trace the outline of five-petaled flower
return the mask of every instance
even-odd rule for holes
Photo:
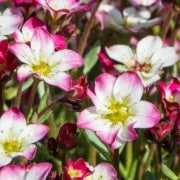
[[[65,49],[57,51],[55,51],[55,46],[52,38],[48,32],[48,31],[42,28],[36,28],[34,34],[34,35],[30,43],[30,46],[24,43],[14,43],[9,45],[9,48],[11,52],[15,54],[20,61],[24,63],[25,64],[21,65],[17,72],[18,80],[22,81],[31,76],[34,75],[38,78],[45,81],[47,83],[55,86],[67,91],[70,90],[72,84],[72,80],[70,75],[64,72],[65,71],[81,66],[83,63],[83,59],[79,54],[72,50]]]
[[[133,141],[138,137],[134,128],[149,128],[153,127],[157,124],[160,119],[160,113],[155,105],[154,105],[149,102],[140,100],[143,94],[143,85],[139,77],[136,73],[132,72],[127,72],[122,74],[117,78],[108,73],[104,73],[98,76],[95,81],[95,94],[89,89],[87,90],[87,94],[93,102],[95,106],[90,107],[86,109],[81,112],[78,118],[77,127],[95,131],[97,135],[101,140],[109,145],[114,149],[119,147],[127,141]]]
[[[49,129],[46,125],[40,124],[34,124],[26,125],[26,121],[23,115],[18,109],[14,108],[10,108],[4,113],[2,115],[0,119],[0,167],[4,166],[10,163],[14,157],[21,156],[29,160],[32,159],[36,152],[36,146],[33,144],[41,139],[48,133]]]
[[[145,87],[150,85],[160,79],[159,73],[162,68],[167,67],[173,65],[177,62],[178,58],[178,56],[174,47],[163,47],[163,43],[160,37],[156,36],[147,36],[138,42],[136,52],[135,54],[130,47],[125,45],[115,45],[105,49],[110,58],[114,60],[124,64],[126,70],[129,70],[137,72],[141,79]]]
[[[50,171],[52,167],[53,166],[49,163],[43,162],[44,163],[33,164],[27,165],[29,166],[21,165],[11,165],[3,167],[0,171],[0,180],[4,180],[4,177],[7,180],[13,180],[11,179],[18,180],[45,180]]]

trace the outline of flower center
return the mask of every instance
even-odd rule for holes
[[[121,104],[113,100],[110,103],[109,107],[108,105],[108,113],[104,114],[102,114],[102,118],[104,119],[108,119],[110,121],[114,124],[116,124],[120,122],[123,124],[125,124],[128,118],[131,114],[128,109],[127,105],[125,104]]]
[[[51,70],[49,65],[48,64],[44,62],[40,62],[40,64],[36,65],[32,65],[32,67],[33,71],[39,74],[41,74],[45,76],[46,76],[50,73],[50,69]]]
[[[74,170],[74,169],[70,167],[68,170],[68,173],[71,178],[77,177],[81,177],[81,173],[82,174],[80,170]]]
[[[22,144],[21,144],[16,140],[13,139],[9,139],[2,144],[2,145],[5,152],[7,154],[15,152],[20,152],[22,148]]]

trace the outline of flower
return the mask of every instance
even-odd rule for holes
[[[159,2],[161,0],[130,0],[128,1],[134,5],[139,6],[139,5],[142,6],[150,6],[154,4],[155,3]]]
[[[22,81],[29,77],[33,75],[49,84],[53,85],[67,91],[70,90],[72,84],[71,76],[64,72],[65,71],[81,66],[83,63],[83,59],[79,54],[74,51],[66,49],[60,50],[56,52],[55,51],[55,46],[52,38],[48,32],[44,29],[40,28],[36,28],[34,35],[30,43],[30,46],[24,43],[14,43],[9,45],[9,48],[12,53],[14,53],[19,60],[25,64],[21,65],[17,72],[18,80]]]
[[[21,14],[19,9],[17,8],[11,7],[13,8],[8,8],[1,14],[0,12],[0,35],[8,35],[14,33],[21,25],[23,21],[23,18]]]
[[[0,36],[0,71],[4,69],[6,63],[6,59],[8,51],[8,41],[6,37],[2,36]]]
[[[59,133],[57,139],[58,144],[62,147],[65,148],[70,149],[76,146],[77,142],[77,128],[76,124],[71,123],[67,123],[65,124],[60,128]]]
[[[38,3],[44,8],[50,11],[52,17],[57,20],[62,14],[66,14],[73,13],[81,11],[87,11],[89,9],[89,5],[81,5],[81,0],[36,0],[37,4]]]
[[[90,175],[84,178],[86,179],[83,180],[96,180],[100,179],[105,180],[118,180],[117,175],[117,173],[115,169],[110,163],[104,163],[106,162],[98,164],[94,169],[93,167],[93,173]]]
[[[180,108],[180,81],[178,79],[174,78],[172,78],[167,86],[166,86],[164,82],[160,81],[158,84],[159,90],[160,88],[161,98],[162,100],[166,109],[167,113],[169,112],[176,111]]]
[[[151,17],[151,12],[148,10],[144,8],[136,9],[133,7],[128,7],[123,10],[123,13],[121,13],[118,9],[113,6],[106,4],[101,4],[96,14],[96,17],[98,21],[99,21],[101,26],[101,30],[102,30],[106,27],[107,28],[113,29],[119,31],[128,31],[137,32],[145,28],[148,28],[158,24],[160,24],[162,23],[162,19],[160,18],[150,19]]]
[[[25,22],[25,23],[22,28],[22,31],[18,30],[13,34],[14,40],[17,42],[25,43],[29,43],[32,39],[35,32],[36,28],[41,28],[47,30],[45,23],[38,18],[37,17],[33,17],[29,19]],[[66,39],[62,36],[57,34],[52,34],[50,35],[54,43],[55,49],[58,50],[64,49],[66,47],[67,43]]]
[[[153,127],[157,124],[160,119],[160,113],[155,105],[154,105],[149,102],[140,100],[143,94],[143,86],[141,81],[137,74],[133,72],[126,72],[117,77],[117,78],[108,73],[104,73],[98,76],[95,80],[95,94],[89,89],[87,90],[87,94],[95,105],[84,110],[80,114],[77,121],[77,126],[80,128],[91,130],[96,132],[96,134],[102,141],[111,146],[111,148],[115,149],[119,147],[127,141],[133,141],[138,137],[134,128],[149,128]]]
[[[49,163],[43,162],[44,163],[33,164],[29,166],[25,167],[24,165],[11,165],[3,167],[0,171],[0,180],[5,180],[3,179],[10,180],[14,179],[17,180],[45,180],[52,167],[53,166]]]
[[[178,59],[178,56],[174,47],[163,47],[163,43],[160,37],[158,36],[147,36],[139,41],[137,45],[136,53],[134,53],[130,47],[125,45],[116,45],[109,47],[111,48],[106,48],[106,51],[110,58],[111,58],[119,62],[124,64],[126,70],[131,70],[137,72],[141,79],[145,87],[150,85],[160,79],[159,73],[162,68],[170,66],[176,63]]]
[[[32,159],[36,152],[36,146],[33,144],[41,139],[48,133],[49,129],[46,125],[40,124],[36,124],[26,125],[26,121],[23,115],[18,109],[14,108],[10,108],[4,113],[3,113],[0,119],[0,167],[4,166],[10,163],[14,157],[21,156],[29,160]]]
[[[78,159],[77,161],[73,162],[73,161],[69,159],[66,164],[64,168],[63,166],[62,175],[62,180],[82,180],[87,176],[90,174],[91,174],[91,172],[86,163],[82,158]]]

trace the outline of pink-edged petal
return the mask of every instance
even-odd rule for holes
[[[82,66],[83,62],[83,59],[81,55],[76,52],[72,50],[64,49],[65,50],[61,50],[53,54],[49,63],[50,66],[53,66],[53,70],[55,71],[57,70],[61,71],[65,71],[78,67]]]
[[[90,130],[95,131],[99,131],[103,129],[103,125],[107,122],[103,120],[102,120],[97,112],[95,107],[93,106],[94,107],[90,107],[82,111],[78,117],[77,124],[78,127],[81,128]]]
[[[126,102],[132,104],[130,103],[138,102],[141,98],[143,94],[143,85],[140,78],[139,77],[136,73],[132,72],[126,72],[124,73],[118,77],[114,85],[113,94],[115,99],[119,100],[119,102]]]
[[[109,122],[110,123],[108,123],[104,126],[101,125],[101,131],[97,131],[96,133],[97,135],[102,141],[111,146],[111,145],[117,137],[119,130],[121,126],[122,125],[118,125],[118,124],[113,126],[113,124]]]
[[[29,144],[34,143],[38,141],[44,137],[46,136],[49,131],[49,127],[43,124],[32,124],[27,126],[26,126],[22,132],[19,138],[20,140],[24,140],[26,144]]]
[[[21,62],[31,65],[34,60],[34,58],[31,50],[29,46],[25,44],[21,43],[13,43],[15,44],[10,44],[9,47],[9,49]]]
[[[12,158],[8,156],[6,156],[1,153],[0,160],[0,167],[2,167],[8,165],[12,160]],[[0,179],[0,180],[4,180],[5,179]]]
[[[37,3],[45,7],[48,7],[46,1],[47,0],[35,0]]]
[[[17,31],[13,33],[13,37],[16,42],[22,42],[23,43],[24,42],[24,38],[22,34],[19,30],[15,30]]]
[[[49,84],[57,87],[62,89],[66,91],[69,91],[71,89],[72,85],[72,80],[70,75],[66,73],[62,72],[61,72],[59,73],[58,73],[48,77],[43,77],[44,81],[45,81]]]
[[[50,59],[48,59],[50,56],[54,51],[54,45],[53,40],[47,30],[43,29],[45,28],[37,27],[39,28],[36,28],[32,39],[31,42],[31,48],[33,51],[35,55],[37,61],[42,61],[46,62]]]
[[[117,78],[112,75],[107,73],[103,73],[99,75],[95,80],[95,93],[98,99],[102,101],[107,100],[112,97],[113,90],[114,84],[116,80],[116,79]]]
[[[21,24],[23,20],[22,17],[14,15],[11,16],[7,15],[1,15],[0,18],[0,34],[2,35],[6,35],[14,33],[19,27]]]
[[[29,171],[27,175],[26,180],[46,180],[46,178],[52,168],[52,165],[49,163],[43,162],[45,163],[40,163],[33,165],[31,169]]]
[[[14,131],[20,132],[19,131],[24,129],[26,125],[26,121],[24,116],[18,109],[14,108],[10,108],[5,112],[3,113],[0,119],[0,130],[9,131],[9,130]]]
[[[10,180],[24,180],[25,174],[26,174],[25,172],[25,168],[23,166],[13,165],[8,165],[10,166],[3,167],[0,171],[0,180],[5,180],[3,179]]]
[[[65,49],[67,45],[67,41],[63,36],[56,34],[52,34],[51,36],[53,40],[55,47],[55,48],[57,51],[60,50]]]
[[[174,64],[178,61],[179,58],[174,47],[167,47],[163,48],[158,51],[153,55],[152,60],[152,64],[161,64],[161,67],[166,67],[170,66]]]
[[[145,101],[141,101],[136,104],[135,104],[130,108],[137,114],[133,117],[132,118],[132,122],[134,122],[134,128],[151,128],[155,126],[159,121],[161,119],[161,115],[159,111],[156,106],[149,102]]]
[[[37,148],[36,149],[36,145],[32,144],[30,145],[29,145],[23,148],[22,152],[18,154],[20,155],[18,156],[21,156],[27,159],[28,160],[30,160],[35,156]]]
[[[22,65],[18,68],[17,73],[17,77],[19,81],[23,81],[27,79],[29,77],[33,75],[32,68],[31,70],[30,66],[26,65]]]
[[[24,25],[22,29],[23,36],[28,43],[29,40],[30,42],[34,34],[36,28],[39,27],[46,29],[45,23],[43,21],[36,17],[31,17],[33,18],[28,19]]]
[[[115,60],[124,64],[129,67],[133,66],[135,63],[135,56],[132,50],[129,46],[123,45],[115,45],[113,46],[112,46],[108,48],[106,48],[106,51],[109,57]]]
[[[147,62],[148,63],[153,54],[159,50],[161,48],[162,48],[163,43],[160,37],[158,36],[148,36],[139,41],[139,42],[137,46],[137,61],[142,64]]]
[[[93,179],[98,179],[113,180],[117,180],[117,173],[114,167],[109,163],[103,162],[105,163],[101,163],[97,165],[94,169],[94,171],[93,176],[92,174]]]
[[[117,136],[122,140],[125,141],[132,141],[136,139],[137,139],[138,136],[135,130],[134,129],[134,123],[130,123],[130,124],[126,126],[128,127],[122,127]]]

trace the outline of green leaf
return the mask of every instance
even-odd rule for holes
[[[39,112],[44,109],[47,105],[47,99],[49,94],[49,90],[47,90],[44,94],[41,99],[40,104],[38,108],[38,112]]]
[[[109,147],[104,144],[96,135],[94,132],[87,130],[82,130],[83,135],[84,135],[88,142],[92,144],[97,150],[100,154],[102,154],[104,158],[108,161],[111,161],[110,155],[109,151],[110,153]]]
[[[50,110],[48,111],[41,116],[38,121],[40,122],[38,123],[43,123],[49,118],[50,118],[51,113],[52,115],[52,110]]]
[[[162,170],[163,174],[173,180],[178,180],[178,178],[175,173],[164,164],[162,164]]]
[[[83,73],[85,74],[87,73],[94,67],[98,60],[98,53],[99,53],[101,48],[100,45],[99,41],[97,41],[93,46],[91,49],[86,55],[84,59],[84,66]]]

